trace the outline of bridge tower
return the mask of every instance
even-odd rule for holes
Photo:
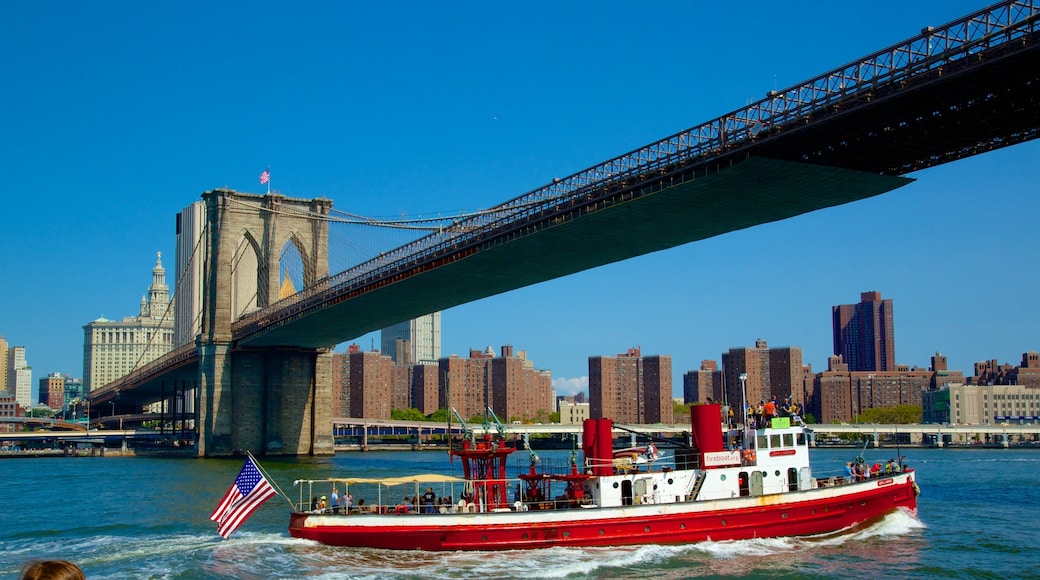
[[[281,249],[291,243],[302,259],[304,288],[328,275],[328,222],[321,216],[327,216],[333,203],[327,199],[294,199],[278,194],[254,195],[219,188],[202,194],[206,207],[206,257],[202,288],[202,327],[198,342],[199,367],[197,455],[220,456],[250,451],[261,455],[320,455],[333,453],[332,410],[331,349],[299,348],[291,344],[250,349],[233,344],[232,323],[243,314],[266,307],[278,300]]]

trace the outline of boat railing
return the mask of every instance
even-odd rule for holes
[[[886,465],[881,467],[876,471],[871,471],[868,466],[865,473],[860,473],[854,470],[851,476],[843,471],[835,470],[824,471],[825,475],[814,477],[817,487],[830,487],[863,482],[895,476],[905,472],[911,472],[914,470],[904,465],[890,468]]]
[[[297,499],[291,502],[295,511],[319,514],[336,515],[390,514],[399,515],[486,513],[501,511],[523,511],[570,508],[589,503],[587,499],[577,501],[568,495],[566,488],[567,482],[560,480],[558,475],[546,475],[540,494],[528,495],[528,481],[518,477],[502,479],[468,480],[448,476],[374,479],[366,478],[332,478],[317,480],[298,480],[293,483],[299,490]],[[423,503],[423,497],[428,489],[434,496],[434,503]],[[338,498],[336,505],[332,503],[334,495]]]

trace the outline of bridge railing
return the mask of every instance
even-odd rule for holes
[[[511,226],[592,200],[592,194],[620,185],[625,187],[736,151],[786,129],[803,126],[839,107],[851,107],[882,96],[921,75],[940,74],[976,54],[1014,42],[1034,39],[1038,28],[1039,0],[1008,0],[978,11],[939,28],[926,28],[918,35],[782,91],[770,91],[765,98],[747,106],[551,183],[473,216],[320,281],[294,295],[240,318],[232,328],[238,337],[257,331],[272,323],[288,321],[326,301],[393,277],[398,273],[482,242],[503,225]]]
[[[146,364],[122,377],[103,386],[91,392],[91,400],[103,399],[107,394],[144,382],[148,377],[160,374],[170,368],[178,366],[198,356],[197,349],[195,343],[189,343],[171,351],[165,355]]]

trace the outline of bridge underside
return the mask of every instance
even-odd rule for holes
[[[533,235],[521,236],[504,243],[484,245],[468,257],[379,288],[324,309],[320,316],[308,316],[249,339],[248,347],[269,346],[327,347],[403,320],[610,263],[821,209],[875,196],[908,184],[910,179],[811,164],[763,158],[750,158],[673,187],[598,209],[592,207]]]

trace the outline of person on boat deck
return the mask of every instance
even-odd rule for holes
[[[764,403],[763,408],[763,416],[767,421],[776,416],[777,412],[776,404],[774,400],[769,400]]]
[[[881,468],[880,464],[876,462],[871,466],[870,471],[870,476],[872,477],[876,477],[880,474]]]
[[[656,448],[651,441],[646,448],[646,455],[648,459],[653,460],[658,453]]]
[[[885,467],[885,472],[886,474],[890,474],[894,472],[895,470],[895,460],[890,458],[886,464]]]
[[[421,501],[424,513],[434,513],[434,507],[437,501],[437,497],[432,488],[433,487],[428,487],[426,491],[422,496]]]
[[[367,513],[368,509],[365,503],[365,499],[361,498],[360,500],[359,498],[357,505],[357,509],[358,513]]]
[[[353,505],[353,500],[352,496],[348,490],[343,497],[343,503],[344,513],[349,513]]]
[[[338,489],[334,486],[330,495],[330,504],[332,513],[338,513],[340,508]]]
[[[319,500],[318,508],[321,513],[325,513],[328,507],[327,496],[321,496]]]
[[[411,498],[405,496],[403,500],[396,506],[396,512],[399,514],[406,514],[410,512],[412,508]]]
[[[852,462],[847,462],[845,468],[844,472],[845,478],[848,483],[852,483],[854,480],[854,473],[853,466]]]
[[[868,469],[864,462],[856,462],[856,469],[857,481],[864,481],[868,478],[869,474]]]

